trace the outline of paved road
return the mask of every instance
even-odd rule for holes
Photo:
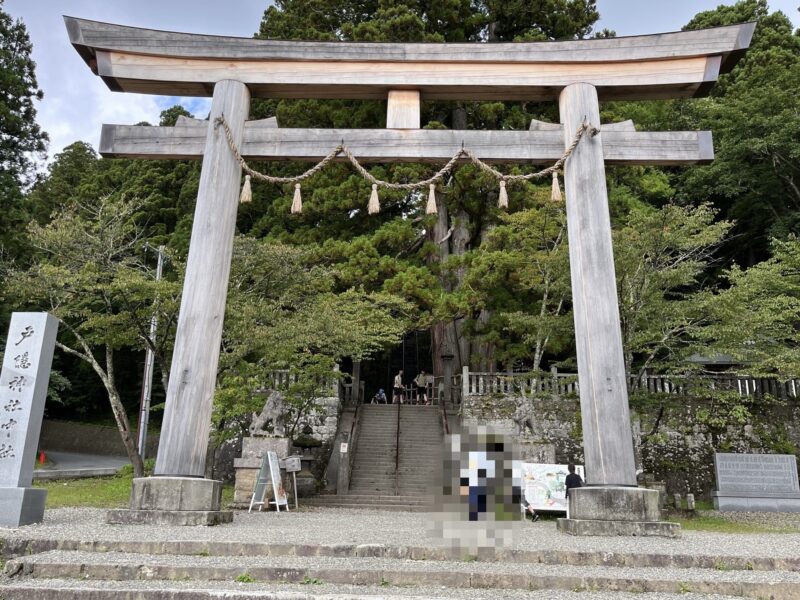
[[[37,463],[34,475],[35,480],[113,475],[119,468],[130,463],[126,457],[116,456],[70,453],[66,452],[45,452],[51,462],[42,469]]]

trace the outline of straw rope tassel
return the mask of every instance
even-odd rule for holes
[[[368,214],[372,215],[376,214],[380,212],[380,206],[378,194],[377,189],[377,184],[372,184],[372,190],[369,201],[368,206]]]
[[[248,173],[245,177],[245,181],[242,188],[239,201],[241,204],[248,203],[252,202],[251,177]]]
[[[431,183],[429,187],[429,194],[426,209],[426,214],[430,215],[438,213],[435,194],[435,184]]]
[[[508,209],[508,197],[506,187],[506,181],[502,178],[499,183],[500,187],[498,199],[498,207],[502,209]]]
[[[302,214],[301,184],[297,183],[295,187],[293,199],[291,207],[291,214]]]
[[[552,177],[551,200],[555,202],[560,202],[562,199],[562,195],[559,182],[558,177],[557,171],[552,171]]]

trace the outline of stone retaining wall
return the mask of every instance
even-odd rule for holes
[[[637,466],[657,480],[666,482],[667,493],[692,493],[699,498],[708,499],[715,486],[713,463],[713,452],[771,453],[797,454],[800,443],[800,403],[763,398],[759,399],[727,396],[719,394],[705,398],[689,398],[677,395],[636,393],[631,395],[631,414]],[[487,425],[513,436],[518,442],[541,447],[552,444],[554,463],[583,462],[580,400],[576,395],[559,396],[545,395],[527,398],[532,427],[521,434],[519,425],[514,421],[518,397],[498,395],[467,396],[462,407],[462,422],[464,426]]]

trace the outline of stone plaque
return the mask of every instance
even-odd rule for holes
[[[717,488],[719,492],[735,492],[751,494],[766,493],[770,494],[783,493],[795,493],[800,492],[795,455],[749,454],[717,453],[715,457],[715,467],[717,482]]]
[[[27,487],[31,485],[56,337],[58,320],[47,313],[13,313],[7,340],[0,379],[0,487]]]

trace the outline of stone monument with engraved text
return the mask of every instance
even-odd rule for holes
[[[34,464],[37,450],[58,325],[58,320],[47,313],[13,313],[7,339],[0,378],[0,527],[13,527],[40,522],[43,517],[47,490],[31,488]]]

